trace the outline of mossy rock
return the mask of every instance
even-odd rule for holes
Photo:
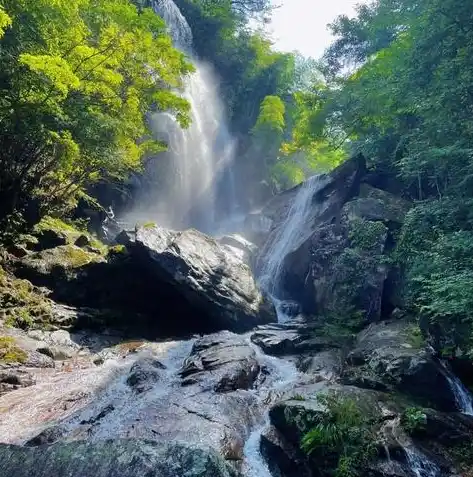
[[[81,230],[77,227],[58,218],[46,216],[34,227],[32,234],[37,241],[36,245],[34,246],[35,250],[40,251],[52,248],[59,246],[76,244],[82,247],[88,246],[92,249],[102,254],[106,254],[107,248],[102,242],[85,231]]]
[[[52,306],[52,302],[45,296],[44,291],[32,285],[29,281],[16,278],[8,274],[0,266],[0,316],[4,321],[6,325],[24,329],[35,327],[43,327],[50,323],[53,318]]]
[[[96,263],[100,263],[105,261],[104,257],[96,253],[91,252],[73,245],[65,245],[31,254],[18,262],[16,263],[16,273],[20,276],[29,280],[37,286],[43,286],[55,289],[63,283],[77,278],[83,269],[89,265]]]
[[[26,352],[16,345],[16,341],[13,337],[5,336],[0,336],[0,364],[14,364],[16,363],[21,364],[26,362],[28,357]]]

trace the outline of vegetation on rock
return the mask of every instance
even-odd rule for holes
[[[6,326],[14,326],[18,328],[27,329],[34,325],[40,327],[45,325],[51,320],[51,302],[41,291],[32,285],[29,281],[17,279],[6,272],[0,266],[0,316],[5,322]]]
[[[24,363],[27,359],[27,353],[17,346],[14,338],[6,336],[0,336],[0,364],[4,363],[5,364]]]
[[[367,463],[376,456],[374,420],[362,409],[354,398],[340,395],[336,393],[318,395],[317,400],[324,406],[326,411],[320,414],[319,420],[310,431],[306,433],[302,440],[301,448],[316,461],[322,475],[340,477],[354,477],[365,471]]]

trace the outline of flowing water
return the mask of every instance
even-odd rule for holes
[[[295,250],[308,238],[307,234],[310,217],[314,212],[313,196],[324,184],[324,175],[315,175],[302,184],[288,210],[285,220],[278,228],[263,258],[263,263],[259,275],[259,281],[261,286],[273,299],[278,314],[279,322],[286,322],[294,315],[290,312],[297,308],[294,302],[281,299],[283,293],[281,282],[284,258],[290,253]]]
[[[233,173],[233,164],[235,152],[235,141],[230,133],[215,74],[210,66],[200,62],[194,55],[192,49],[192,32],[186,20],[172,0],[155,0],[151,3],[156,12],[165,19],[174,42],[175,46],[187,54],[197,70],[185,78],[182,95],[190,104],[191,126],[186,129],[181,128],[174,116],[169,113],[154,114],[151,119],[151,126],[156,138],[168,143],[168,150],[148,162],[142,189],[137,199],[137,206],[124,220],[129,223],[153,220],[161,225],[176,229],[194,227],[204,232],[215,233],[220,221],[236,213],[236,191]]]
[[[458,408],[462,413],[473,416],[473,397],[463,384],[459,378],[452,372],[446,363],[442,362],[441,363],[443,367],[445,376],[449,384],[455,399]]]
[[[432,462],[424,455],[417,449],[413,447],[404,447],[405,452],[408,465],[416,477],[440,477],[441,473],[439,467]]]

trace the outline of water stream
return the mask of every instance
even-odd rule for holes
[[[423,454],[417,449],[413,447],[404,447],[405,452],[408,465],[416,477],[440,477],[441,473],[439,467],[432,462]]]
[[[473,416],[473,397],[457,376],[453,373],[449,367],[445,362],[441,361],[445,376],[449,384],[455,399],[458,408],[462,413]]]
[[[150,122],[156,138],[168,143],[168,150],[147,162],[145,177],[137,201],[137,205],[124,219],[128,224],[153,220],[163,226],[174,229],[182,229],[194,227],[204,232],[214,234],[223,218],[227,219],[237,212],[236,188],[233,173],[233,165],[236,143],[229,130],[223,103],[220,97],[218,82],[210,66],[199,61],[194,55],[192,45],[192,32],[186,20],[172,0],[153,0],[152,5],[156,12],[165,19],[175,45],[187,55],[195,66],[195,72],[184,79],[184,87],[181,94],[190,104],[191,126],[186,129],[181,128],[174,116],[169,113],[154,114]]]

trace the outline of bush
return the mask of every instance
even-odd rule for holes
[[[401,424],[403,428],[408,434],[412,434],[421,430],[425,427],[427,419],[426,415],[421,408],[414,407],[409,407],[402,413],[401,418]]]
[[[359,476],[362,469],[376,454],[374,423],[359,406],[355,399],[331,393],[331,394],[319,396],[318,401],[325,406],[327,412],[322,414],[318,422],[303,438],[301,444],[302,449],[316,461],[323,475],[339,477],[350,477]]]

